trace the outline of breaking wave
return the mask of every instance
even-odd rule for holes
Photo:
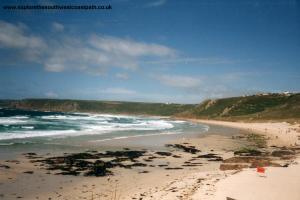
[[[28,111],[13,109],[8,109],[0,108],[0,140],[19,139],[25,138],[48,137],[65,137],[85,135],[96,135],[107,134],[111,135],[110,137],[102,140],[121,139],[131,137],[138,137],[155,135],[179,134],[178,130],[183,126],[189,123],[185,121],[173,120],[166,118],[153,117],[133,116],[124,115],[102,114],[76,113],[43,112],[39,111]],[[4,143],[1,145],[10,144],[12,143]],[[206,127],[202,127],[204,132]]]

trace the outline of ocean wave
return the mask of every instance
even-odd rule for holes
[[[68,116],[60,115],[50,115],[48,116],[42,116],[39,118],[43,119],[47,119],[45,120],[51,119],[49,120],[56,119],[65,119],[70,118]]]
[[[40,137],[53,138],[86,135],[98,135],[110,133],[112,138],[119,139],[114,137],[114,132],[124,131],[124,135],[126,131],[135,131],[136,134],[139,130],[142,134],[129,137],[136,137],[156,135],[165,135],[169,133],[173,134],[183,126],[192,127],[195,125],[182,120],[173,120],[168,118],[137,116],[106,114],[70,113],[66,114],[60,113],[44,113],[44,115],[28,116],[23,116],[19,115],[8,117],[0,117],[0,125],[5,126],[0,133],[0,140],[18,139]],[[201,125],[202,129],[207,131],[210,127]],[[122,138],[128,136],[118,136]],[[156,131],[160,133],[152,133]]]
[[[71,135],[76,134],[77,131],[73,130],[62,130],[60,131],[30,131],[18,132],[4,133],[0,134],[0,140],[18,139],[30,138],[37,137],[47,137],[61,135]]]
[[[162,130],[172,128],[173,126],[172,124],[165,122],[161,122],[155,121],[155,122],[139,124],[131,125],[133,124],[110,124],[109,126],[89,125],[83,126],[81,130],[51,130],[37,131],[39,130],[28,131],[35,128],[32,126],[22,126],[22,128],[26,130],[22,131],[18,131],[12,132],[0,133],[0,140],[19,139],[25,138],[42,137],[53,137],[58,138],[56,137],[62,138],[71,136],[92,135],[98,135],[112,132],[117,131],[141,131]]]
[[[20,119],[28,119],[30,117],[26,116],[14,116],[9,118]]]
[[[21,126],[21,128],[26,129],[34,129],[34,126]]]
[[[7,146],[14,145],[16,143],[10,142],[6,143],[0,143],[0,146]]]
[[[104,114],[97,114],[79,113],[75,113],[68,115],[69,114],[63,115],[53,115],[41,116],[42,119],[59,119],[76,120],[98,120],[96,121],[100,120],[102,121],[116,119],[135,119],[138,117],[124,115],[120,115]]]
[[[121,131],[138,130],[142,131],[143,130],[159,130],[170,129],[174,127],[175,126],[171,123],[166,121],[161,121],[157,120],[155,121],[136,121],[132,123],[116,123],[96,124],[89,124],[83,125],[83,128],[87,130],[96,131]]]
[[[175,120],[171,122],[174,122],[172,123],[183,124],[188,122],[181,120]]]
[[[11,117],[1,117],[0,120],[0,125],[6,125],[19,124],[23,124],[27,122],[26,120],[23,120],[19,118]]]
[[[209,131],[210,127],[207,125],[202,125],[201,123],[202,130],[203,128],[205,132]]]

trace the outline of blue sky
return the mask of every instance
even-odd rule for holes
[[[49,1],[21,1],[27,4],[59,5],[66,4],[110,4],[113,10],[77,11],[72,10],[56,11],[27,10],[23,11],[10,11],[2,9],[3,5],[20,5],[12,1],[1,1],[0,22],[0,99],[37,98],[59,98],[161,102],[196,103],[208,98],[216,98],[266,92],[300,91],[300,2],[296,0],[206,0],[157,0],[61,1],[47,0]]]

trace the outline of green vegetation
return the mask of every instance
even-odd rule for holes
[[[76,112],[82,112],[105,113],[111,113],[134,114],[155,115],[166,116],[170,116],[184,111],[192,108],[196,105],[184,104],[175,104],[153,103],[131,102],[105,101],[99,101],[77,100],[69,100],[47,99],[25,99],[18,101],[11,101],[8,107],[18,108],[23,109],[32,109],[48,111]]]
[[[199,104],[174,104],[154,103],[132,102],[108,101],[69,100],[47,99],[35,99],[13,100],[0,100],[0,107],[8,107],[26,109],[31,109],[52,111],[75,112],[115,113],[153,115],[183,117],[190,118],[211,119],[237,121],[238,120],[256,121],[267,120],[287,120],[291,122],[300,120],[300,93],[295,94],[265,94],[239,97],[235,97],[212,100],[206,100]]]
[[[296,94],[274,94],[256,95],[240,97],[236,97],[213,100],[207,100],[198,105],[191,109],[182,113],[178,114],[178,116],[208,119],[232,120],[268,120],[291,119],[291,120],[300,118],[300,93]]]

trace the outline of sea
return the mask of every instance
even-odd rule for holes
[[[75,113],[55,112],[0,108],[0,153],[7,153],[18,150],[27,151],[36,149],[53,150],[67,150],[97,148],[112,146],[151,146],[162,145],[172,139],[180,137],[187,137],[192,134],[200,134],[208,131],[209,127],[205,125],[163,117],[138,116],[111,114]]]

